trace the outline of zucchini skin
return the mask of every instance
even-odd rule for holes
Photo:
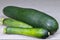
[[[24,28],[34,28],[32,26],[20,21],[12,19],[13,18],[5,18],[3,21],[3,25],[10,26],[8,27],[13,27]]]
[[[42,28],[46,29],[52,34],[53,34],[57,31],[58,27],[58,22],[56,21],[57,20],[52,17],[48,15],[43,12],[33,9],[27,8],[18,7],[12,6],[8,6],[3,9],[3,13],[7,16],[16,20],[21,21],[33,26],[33,28]]]
[[[16,28],[8,27],[4,29],[5,33],[8,34],[17,34],[29,36],[33,37],[40,38],[44,39],[48,37],[49,35],[47,30],[42,28]]]

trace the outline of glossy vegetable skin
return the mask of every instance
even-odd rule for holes
[[[58,24],[56,20],[52,17],[43,12],[33,9],[29,8],[25,8],[12,6],[8,6],[3,9],[3,13],[7,16],[16,20],[21,21],[30,25],[34,27],[32,28],[42,28],[46,29],[52,34],[53,34],[57,31],[58,27]]]
[[[8,27],[4,29],[4,32],[7,34],[18,34],[23,35],[30,36],[38,38],[47,38],[49,35],[47,30],[40,28],[16,28]]]
[[[3,21],[3,25],[9,26],[12,27],[24,28],[34,28],[32,26],[20,21],[15,20],[11,18],[5,18]]]

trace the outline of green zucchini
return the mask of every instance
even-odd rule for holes
[[[10,26],[10,27],[14,27],[25,28],[32,28],[32,26],[20,21],[15,20],[11,18],[5,18],[3,21],[3,25]]]
[[[32,26],[34,27],[32,28],[42,28],[46,29],[52,34],[53,34],[57,31],[58,27],[58,23],[55,18],[54,18],[43,12],[33,9],[29,8],[25,8],[12,6],[8,6],[3,9],[3,13],[7,16],[16,20],[24,22]]]
[[[43,38],[44,39],[48,37],[49,36],[49,32],[46,30],[42,28],[16,28],[8,27],[4,29],[4,32],[7,34],[17,34],[29,36],[39,38]]]

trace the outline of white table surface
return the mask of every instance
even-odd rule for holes
[[[31,8],[39,10],[45,12],[47,14],[48,14],[56,19],[60,25],[60,0],[0,0],[0,18],[3,18],[1,17],[5,18],[6,17],[3,13],[3,11],[2,11],[4,7],[9,6],[16,6],[20,7]],[[4,34],[3,32],[3,28],[6,26],[0,25],[0,39],[31,39],[38,40],[36,39],[40,40],[40,39],[26,36],[20,35],[12,35]],[[53,35],[47,38],[48,39],[60,39],[60,26],[58,30],[54,35]]]

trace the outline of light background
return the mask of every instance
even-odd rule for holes
[[[4,7],[9,6],[15,6],[27,8],[31,8],[39,10],[44,12],[50,15],[55,18],[58,22],[60,25],[60,0],[0,0],[0,18],[5,17],[3,18],[7,17],[4,15],[2,11]],[[16,35],[9,35],[1,33],[4,31],[2,31],[4,27],[4,26],[1,25],[0,28],[0,39],[34,39],[34,40],[38,38],[27,37],[29,36]],[[53,35],[47,38],[48,39],[60,39],[60,28],[59,26],[59,30]]]

